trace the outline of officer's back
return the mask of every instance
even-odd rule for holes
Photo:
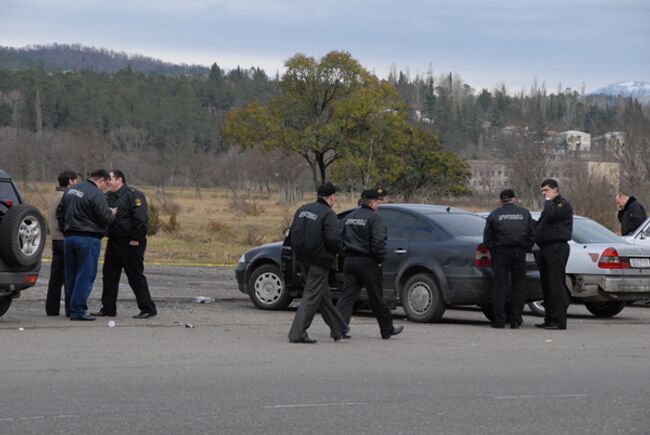
[[[485,231],[485,242],[488,247],[520,247],[528,249],[533,245],[533,233],[534,223],[528,210],[513,203],[505,203],[489,214]]]
[[[290,232],[292,250],[298,260],[304,263],[318,265],[324,267],[331,267],[340,248],[340,237],[338,231],[338,222],[335,214],[328,204],[321,197],[315,202],[307,204],[299,208],[294,217]]]
[[[342,239],[344,248],[343,251],[345,256],[365,256],[374,257],[378,263],[383,263],[386,255],[386,228],[383,220],[379,214],[367,205],[363,205],[347,215],[341,222]]]

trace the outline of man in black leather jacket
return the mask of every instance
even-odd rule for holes
[[[336,198],[336,188],[333,184],[328,182],[318,188],[318,201],[300,207],[296,212],[290,229],[291,247],[305,278],[305,285],[301,302],[298,308],[289,332],[289,339],[291,343],[316,343],[316,340],[309,337],[307,331],[316,312],[320,312],[331,331],[331,337],[336,341],[346,336],[347,326],[340,313],[333,304],[329,287],[329,274],[340,248],[340,238],[337,218],[332,208]]]
[[[528,210],[515,205],[516,199],[514,191],[508,188],[500,193],[501,206],[490,213],[486,221],[483,243],[490,248],[496,281],[492,294],[494,321],[491,326],[495,328],[503,328],[508,317],[512,329],[517,329],[523,322],[522,317],[526,279],[526,252],[533,246],[534,230],[534,222]],[[511,278],[512,285],[511,300],[508,313],[506,313],[506,291],[508,284],[508,278]]]
[[[394,327],[392,316],[389,307],[383,298],[383,285],[382,266],[386,257],[386,247],[387,231],[383,220],[376,211],[381,195],[375,190],[364,190],[361,197],[361,206],[343,218],[341,228],[345,260],[343,268],[344,276],[344,284],[341,296],[337,303],[337,307],[340,311],[345,321],[349,325],[354,305],[362,287],[366,288],[368,295],[370,307],[378,322],[382,338],[387,339],[402,332],[403,326]]]
[[[109,176],[107,171],[102,169],[92,172],[87,180],[66,188],[58,207],[56,215],[59,226],[64,235],[64,255],[66,287],[70,294],[70,320],[96,320],[87,312],[86,305],[87,299],[91,291],[96,276],[98,260],[101,247],[101,239],[105,234],[105,229],[112,220],[115,210],[110,209],[103,193]]]
[[[539,245],[540,249],[537,260],[544,299],[546,313],[544,322],[534,325],[545,329],[560,330],[566,329],[567,317],[567,310],[569,303],[566,287],[566,265],[568,260],[570,249],[568,242],[572,238],[573,218],[573,212],[571,203],[560,195],[558,183],[552,179],[542,181],[541,187],[545,200],[544,208],[536,226],[535,242]]]
[[[622,192],[619,192],[616,197],[616,202],[618,213],[618,219],[621,225],[621,234],[625,236],[633,233],[647,218],[646,212],[642,204],[634,197]]]
[[[109,206],[118,209],[115,218],[108,227],[108,235],[102,272],[103,278],[102,307],[94,316],[115,316],[120,278],[123,269],[127,276],[129,284],[134,293],[140,313],[132,317],[139,319],[146,319],[157,315],[157,308],[151,297],[147,281],[144,272],[144,255],[146,250],[147,240],[148,207],[145,195],[141,192],[127,185],[124,173],[120,170],[112,169],[109,174],[107,199]]]

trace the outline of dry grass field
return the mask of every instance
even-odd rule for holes
[[[252,194],[249,199],[246,192],[238,192],[236,197],[224,189],[203,189],[199,199],[191,188],[168,188],[164,194],[146,186],[144,190],[150,203],[159,213],[161,228],[156,234],[149,237],[146,259],[149,263],[200,265],[228,265],[235,264],[243,252],[254,246],[281,240],[283,229],[289,226],[295,210],[300,204],[311,201],[311,197],[305,195],[304,200],[290,206],[281,206],[277,195],[268,195]],[[51,185],[39,184],[26,187],[21,186],[23,194],[28,202],[36,206],[46,215],[51,194],[55,187]],[[334,210],[339,211],[354,205],[357,201],[347,195],[340,195]],[[178,225],[177,229],[171,229],[170,219],[175,212]],[[50,256],[49,242],[44,254],[46,259]]]

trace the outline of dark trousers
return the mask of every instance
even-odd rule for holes
[[[569,303],[566,287],[566,279],[565,272],[570,250],[568,243],[562,242],[541,247],[538,257],[538,265],[543,293],[545,308],[545,323],[550,324],[557,324],[565,327],[567,319],[567,310]]]
[[[47,316],[58,315],[60,310],[61,290],[65,285],[64,240],[52,240],[52,259],[45,306]],[[64,295],[65,303],[65,314],[69,316],[69,309],[70,297],[66,288]]]
[[[115,240],[109,238],[106,246],[103,271],[102,311],[110,315],[115,315],[120,280],[122,269],[126,273],[129,285],[135,294],[137,305],[141,312],[157,314],[157,309],[151,298],[147,281],[144,275],[144,254],[146,250],[146,240],[140,242],[138,246],[129,245],[129,240]]]
[[[87,313],[87,299],[91,292],[97,271],[97,267],[101,246],[101,242],[99,238],[87,236],[76,236],[66,236],[64,240],[64,256],[66,289],[67,287],[70,297],[70,318],[77,318]]]
[[[492,250],[492,258],[494,262],[494,270],[496,282],[492,292],[492,298],[494,319],[494,323],[501,325],[505,323],[509,320],[511,324],[521,325],[522,321],[522,315],[524,304],[524,295],[526,279],[526,250],[523,248],[509,247],[498,247]],[[511,295],[511,304],[506,304],[508,289],[510,283],[512,284]]]
[[[338,337],[347,331],[347,325],[340,313],[333,304],[328,281],[330,268],[325,268],[315,265],[301,265],[306,280],[302,298],[290,329],[289,336],[289,340],[298,340],[304,337],[308,328],[309,328],[316,313],[319,312],[330,329],[331,333],[331,337]]]
[[[341,313],[345,322],[349,325],[355,303],[358,297],[362,287],[365,287],[368,294],[369,304],[372,311],[378,322],[382,336],[390,334],[393,330],[393,321],[389,306],[383,298],[383,281],[382,272],[375,259],[368,257],[346,257],[343,268],[344,276],[344,284],[341,296],[337,302],[337,307]]]

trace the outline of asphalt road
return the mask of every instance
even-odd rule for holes
[[[352,340],[332,342],[323,321],[317,317],[309,332],[320,341],[314,345],[289,344],[286,337],[294,311],[268,312],[257,310],[237,291],[228,269],[162,268],[160,274],[151,269],[149,276],[161,315],[145,321],[129,317],[137,311],[132,300],[121,301],[115,327],[109,328],[106,321],[71,322],[63,318],[48,318],[43,315],[42,284],[27,292],[0,320],[0,434],[60,433],[87,433],[344,434],[479,434],[536,433],[581,434],[650,433],[650,339],[650,309],[628,306],[616,319],[596,320],[580,306],[572,306],[568,331],[542,331],[531,325],[540,319],[527,315],[522,330],[492,330],[479,310],[448,310],[442,324],[414,324],[398,313],[396,322],[407,327],[401,336],[381,341],[375,319],[365,314],[353,317]],[[215,303],[202,305],[189,302],[195,294],[218,296]]]

